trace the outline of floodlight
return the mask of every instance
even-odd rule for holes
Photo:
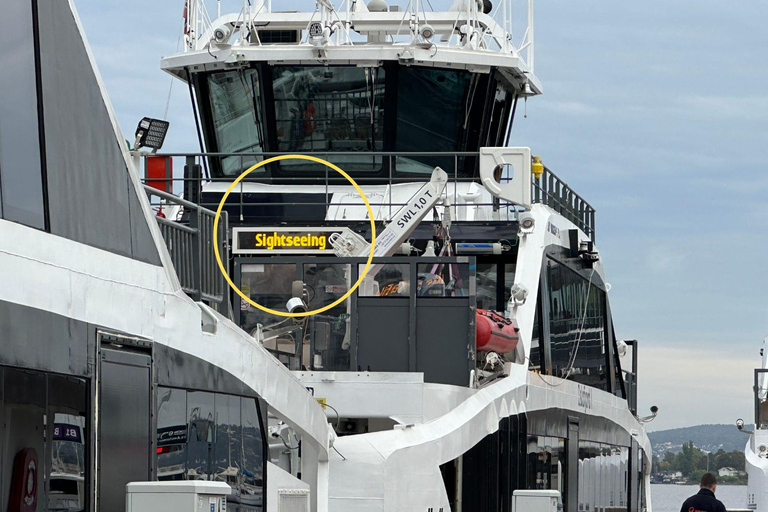
[[[523,212],[518,215],[519,230],[519,234],[524,236],[533,233],[535,226],[535,219],[533,215],[529,212]]]
[[[526,300],[528,295],[528,291],[526,287],[521,284],[514,284],[510,289],[511,296],[514,300],[515,305],[520,305],[524,304]]]
[[[435,33],[433,27],[427,24],[426,24],[421,27],[420,32],[421,37],[427,41],[431,40]]]
[[[213,35],[213,41],[218,44],[226,44],[229,40],[231,33],[231,29],[225,25],[225,26],[218,27],[214,30]]]
[[[137,149],[144,147],[149,147],[156,151],[162,147],[169,127],[169,122],[151,118],[145,117],[140,121],[135,134],[136,138],[134,148]]]

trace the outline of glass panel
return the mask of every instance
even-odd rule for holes
[[[289,318],[278,317],[264,312],[241,299],[240,324],[243,329],[255,336],[259,324],[263,326],[264,338],[264,346],[286,365],[293,370],[300,370],[303,364],[301,347],[304,336],[304,324],[291,323]],[[297,264],[270,264],[246,264],[241,266],[241,291],[259,304],[278,311],[287,311],[286,304],[292,297],[292,283],[297,280]]]
[[[509,302],[511,298],[511,288],[514,283],[514,279],[516,266],[514,263],[506,263],[504,266],[504,303],[501,310],[504,311],[506,310],[506,306]]]
[[[264,465],[264,455],[263,438],[256,399],[251,398],[242,398],[243,447],[243,464],[242,468],[243,479],[241,485],[241,503],[245,505],[257,506],[260,510],[263,505]]]
[[[164,388],[158,388],[157,407],[157,472],[158,480],[180,480],[185,479],[187,472],[186,464],[187,460],[187,453],[186,446],[188,437],[186,390]]]
[[[49,424],[53,425],[51,436],[51,458],[49,468],[48,510],[58,510],[75,511],[84,509],[86,500],[85,487],[85,479],[87,468],[85,457],[86,429],[86,382],[82,379],[52,375],[48,376],[48,412]]]
[[[555,437],[528,435],[528,459],[529,475],[528,488],[533,489],[550,489],[560,491],[562,496],[565,466],[565,446],[564,439]]]
[[[560,264],[550,261],[549,266],[550,309],[551,313],[550,325],[553,374],[570,378],[578,382],[604,390],[608,389],[605,348],[605,299],[604,292],[572,270]]]
[[[545,365],[541,336],[540,316],[541,304],[541,293],[539,293],[537,297],[537,303],[534,315],[534,320],[532,328],[532,337],[529,362],[530,364],[529,369],[541,373],[545,373],[544,363]]]
[[[347,300],[333,308],[320,314],[312,315],[309,320],[309,333],[305,334],[304,356],[303,360],[311,365],[312,369],[331,371],[350,370],[350,356],[349,352],[350,342],[349,323],[351,302]],[[351,286],[351,264],[333,264],[304,264],[304,280],[309,296],[309,306],[311,310],[324,307],[339,299]],[[310,358],[310,348],[313,349]]]
[[[3,508],[9,501],[9,490],[13,487],[26,485],[27,471],[24,461],[35,460],[38,467],[44,463],[46,450],[45,439],[46,417],[46,382],[43,374],[6,368],[4,374],[4,394],[3,413],[5,430],[0,440],[2,447],[0,451],[4,457],[0,474],[3,480],[3,493],[2,500]],[[44,482],[43,473],[38,471],[34,473],[34,495],[38,503],[44,503],[44,494],[42,490]]]
[[[38,228],[44,228],[43,186],[38,123],[37,94],[34,47],[34,32],[32,28],[32,3],[21,1],[5,1],[0,3],[0,45],[4,51],[0,53],[0,92],[0,175],[2,198],[2,214],[4,218]]]
[[[291,286],[293,281],[297,280],[297,264],[266,264],[245,264],[241,266],[240,287],[242,292],[248,296],[255,302],[266,307],[280,311],[286,311],[286,302],[291,299]],[[256,308],[246,301],[241,299],[240,326],[248,332],[252,332],[256,327],[258,323],[266,327],[284,319],[266,313]]]
[[[188,437],[187,480],[211,480],[214,473],[213,460],[213,450],[216,439],[216,429],[214,411],[214,394],[205,392],[188,392],[187,398]]]
[[[246,69],[212,74],[208,76],[209,97],[218,152],[225,153],[236,153],[243,152],[258,153],[263,151],[263,134],[260,109],[255,107],[260,104],[260,94],[257,70],[253,69]],[[237,175],[263,158],[254,156],[233,156],[222,158],[222,169],[225,175]],[[261,168],[255,172],[264,172]]]
[[[398,92],[396,150],[400,152],[454,152],[459,150],[465,122],[469,109],[471,74],[466,71],[447,70],[414,66],[400,68]],[[397,158],[397,172],[431,174],[435,166],[441,166],[450,175],[454,175],[454,157],[409,156]]]
[[[53,429],[51,436],[51,457],[49,465],[49,484],[48,511],[79,511],[85,509],[86,499],[85,487],[87,468],[85,456],[86,430],[86,419],[85,415],[87,390],[86,383],[83,379],[52,375],[48,377],[49,398],[48,417]]]
[[[628,495],[628,465],[629,449],[625,447],[620,447],[588,441],[579,441],[579,470],[578,474],[579,486],[579,512],[591,512],[599,510],[626,510]]]
[[[409,297],[410,273],[410,268],[409,264],[399,264],[387,263],[381,265],[374,277],[374,285],[365,287],[363,282],[359,289],[359,297]],[[360,275],[365,268],[365,264],[360,264],[358,271]]]
[[[497,289],[498,285],[497,280],[497,264],[493,263],[477,263],[476,269],[477,285],[477,293],[476,300],[478,309],[491,310],[497,311]]]
[[[228,483],[233,490],[227,501],[239,502],[240,492],[243,476],[241,471],[242,465],[242,437],[240,397],[236,396],[217,394],[215,398],[216,422],[216,441],[213,466],[214,479]]]
[[[469,295],[469,268],[468,264],[451,263],[447,264],[441,263],[419,263],[418,268],[417,297],[465,297]]]
[[[366,152],[381,150],[383,132],[385,73],[383,68],[343,67],[298,67],[278,66],[273,69],[273,81],[278,149],[282,152],[310,152],[333,151]],[[342,157],[334,156],[329,159],[349,173],[377,171],[381,166],[381,157],[348,155]],[[326,170],[313,162],[296,160],[281,162],[282,171]]]

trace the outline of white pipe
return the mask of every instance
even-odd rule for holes
[[[533,73],[534,71],[534,29],[533,25],[534,21],[533,8],[533,0],[528,0],[528,28],[529,42],[527,63],[529,67],[530,72]]]

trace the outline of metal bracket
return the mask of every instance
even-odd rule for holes
[[[529,148],[484,147],[479,150],[479,165],[482,184],[490,193],[499,198],[527,209],[531,209],[531,153]],[[511,165],[513,170],[511,174],[505,173],[504,165]]]

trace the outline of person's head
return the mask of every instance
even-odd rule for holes
[[[714,492],[718,483],[714,474],[708,472],[703,475],[700,484],[700,488],[705,488],[710,490]]]

